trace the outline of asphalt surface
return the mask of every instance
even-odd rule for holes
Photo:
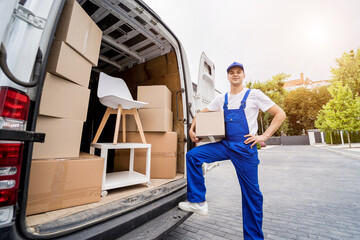
[[[277,146],[259,151],[260,164],[259,169],[259,176],[260,188],[264,197],[264,206],[263,231],[266,239],[360,239],[360,158],[343,154],[325,147],[303,146]],[[241,200],[241,195],[235,171],[230,161],[223,161],[216,167],[206,174],[207,198],[209,206],[209,213],[206,217],[194,214],[181,225],[169,234],[165,239],[169,240],[190,239],[243,239]]]

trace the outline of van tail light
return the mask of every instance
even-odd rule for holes
[[[17,198],[17,191],[19,186],[21,163],[22,155],[23,143],[0,143],[0,207],[11,205],[15,205]]]
[[[0,139],[0,207],[2,207],[16,204],[20,177],[20,173],[23,149],[24,144],[21,142],[5,141]],[[30,100],[26,93],[10,87],[0,87],[0,129],[15,130],[25,130],[26,123],[28,115]]]
[[[26,121],[27,119],[29,104],[30,101],[28,96],[26,94],[19,90],[9,87],[1,87],[0,90],[0,116],[5,118],[9,118],[21,120]]]
[[[16,205],[15,204],[17,200],[17,190],[13,189],[15,190],[0,190],[0,207],[12,205]]]

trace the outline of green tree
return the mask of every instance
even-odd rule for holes
[[[247,88],[259,89],[271,99],[278,105],[283,109],[283,100],[287,93],[287,91],[283,88],[285,80],[291,76],[291,75],[283,73],[278,73],[271,78],[264,82],[257,81],[251,82],[251,81],[246,84]],[[258,119],[259,125],[259,133],[262,134],[269,126],[273,118],[273,117],[270,113],[260,111]],[[287,118],[274,135],[280,135],[281,132],[287,133],[288,129],[288,121]]]
[[[323,130],[330,129],[343,130],[347,131],[347,135],[348,139],[349,147],[351,147],[350,136],[350,132],[360,130],[360,99],[357,94],[354,95],[350,88],[347,84],[343,85],[339,82],[334,82],[330,88],[329,86],[329,92],[333,98],[327,103],[319,113],[317,118],[316,125]]]
[[[322,107],[324,105],[332,98],[331,95],[328,90],[328,86],[321,86],[310,90],[314,93],[314,100],[315,100],[318,107],[318,109],[319,111]]]
[[[331,96],[326,86],[317,88],[311,90],[303,87],[297,88],[289,92],[289,93],[285,98],[283,103],[284,105],[284,109],[288,117],[289,121],[289,133],[293,135],[298,135],[304,130],[311,129],[315,128],[315,121],[317,117],[318,113],[322,107],[324,105],[330,100]]]
[[[332,77],[331,77],[333,82],[341,82],[344,86],[345,84],[349,85],[350,89],[352,89],[353,93],[358,94],[360,95],[360,48],[358,48],[356,53],[352,50],[349,52],[344,52],[341,58],[336,59],[337,66],[332,68],[331,69]]]
[[[330,136],[331,144],[333,144],[334,140],[333,142],[332,130],[330,122],[326,117],[329,113],[325,109],[321,109],[323,110],[320,110],[318,116],[317,115],[317,119],[315,122],[315,127],[322,130],[324,133],[329,132]]]

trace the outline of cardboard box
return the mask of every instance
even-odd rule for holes
[[[167,109],[171,111],[171,91],[164,85],[154,85],[152,86],[138,86],[137,95],[137,100],[140,101],[149,103],[143,108],[151,109],[156,108],[163,108]]]
[[[45,79],[42,94],[39,113],[42,115],[71,119],[83,121],[86,121],[89,99],[90,94],[90,90],[86,88],[61,78],[47,72]]]
[[[144,131],[157,132],[167,132],[172,131],[173,125],[173,112],[167,109],[138,109],[141,123]]]
[[[81,6],[74,0],[67,0],[60,18],[55,37],[56,40],[64,41],[73,48],[90,62],[93,66],[97,66],[99,57],[100,48],[102,37],[102,31],[96,24],[87,14]]]
[[[74,157],[79,157],[81,139],[83,127],[83,122],[78,120],[64,119],[45,116],[40,115],[37,120],[36,132],[40,132],[46,134],[44,143],[34,143],[33,155],[33,159],[57,158]]]
[[[28,215],[55,210],[74,206],[96,202],[100,201],[101,190],[104,159],[93,155],[83,154],[78,158],[55,159],[37,160],[32,161],[30,176],[28,199],[28,203],[26,211],[26,215]]]
[[[51,73],[59,76],[69,80],[82,86],[87,88],[88,87],[91,71],[92,66],[90,62],[89,62],[63,41],[54,41],[51,50],[47,66],[47,71]]]
[[[152,178],[167,179],[175,178],[177,170],[176,168],[177,164],[176,158],[176,153],[156,153],[152,152],[151,157],[150,177]],[[125,152],[126,151],[120,151],[116,156],[114,160],[114,171],[128,171],[129,167],[129,163],[130,155],[129,151]],[[146,166],[146,153],[137,151],[134,156],[134,171],[145,174]]]
[[[151,146],[151,152],[163,152],[170,153],[177,152],[177,133],[175,132],[144,132],[147,143],[153,144]],[[126,142],[135,143],[142,143],[141,138],[139,132],[127,132],[126,135]],[[118,142],[122,142],[122,134],[119,133],[118,140]],[[136,151],[141,151],[145,152],[147,150],[145,149],[136,149]]]
[[[158,132],[146,132],[145,135],[146,141],[152,145],[151,150],[151,167],[150,174],[151,178],[174,178],[176,174],[177,170],[176,168],[177,164],[177,132],[156,133]],[[127,171],[129,168],[130,150],[115,150],[114,171]],[[135,149],[135,153],[134,170],[141,173],[145,174],[146,150],[144,149]],[[137,142],[141,143],[140,133],[136,132],[130,132],[126,134],[127,142]],[[122,136],[119,136],[119,142],[122,141]]]
[[[138,131],[137,128],[136,122],[134,116],[132,115],[126,115],[126,131],[134,132]],[[123,117],[121,117],[120,126],[120,131],[122,131],[123,127]]]
[[[203,141],[213,141],[220,140],[225,137],[225,132],[224,115],[223,111],[219,111],[221,112],[203,112],[196,114],[196,136],[203,139]]]

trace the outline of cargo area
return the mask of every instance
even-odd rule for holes
[[[49,234],[69,228],[69,221],[75,227],[100,221],[115,214],[121,214],[165,196],[184,187],[186,183],[184,176],[185,126],[183,120],[183,108],[185,101],[181,93],[182,87],[178,51],[172,44],[173,40],[169,32],[135,1],[82,1],[67,0],[56,32],[48,63],[36,131],[46,133],[45,143],[35,143],[31,167],[26,219],[29,231],[38,234]],[[147,171],[146,149],[135,149],[133,153],[128,149],[110,149],[105,160],[98,148],[92,155],[90,149],[107,108],[99,99],[98,94],[99,80],[101,73],[124,80],[133,100],[149,103],[145,107],[137,109],[146,141],[151,144],[150,184],[146,182],[107,190],[105,195],[102,189],[104,165],[107,176],[112,173],[133,171],[145,175]],[[126,136],[126,143],[143,143],[141,135],[134,117],[130,115],[122,116],[120,125],[116,127],[117,115],[111,113],[96,143],[112,143],[116,140],[120,144]],[[129,160],[133,156],[134,160],[133,167]],[[124,119],[127,123],[123,129]],[[107,214],[100,214],[103,210]]]

